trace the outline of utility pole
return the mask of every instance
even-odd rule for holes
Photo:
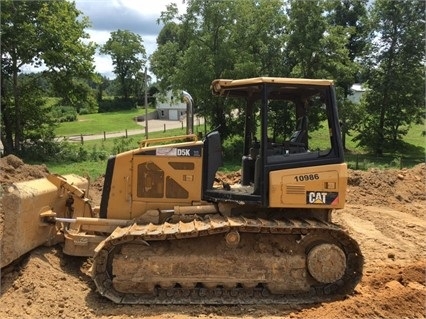
[[[145,65],[144,80],[144,90],[145,94],[144,95],[145,113],[145,138],[148,139],[148,109],[147,92],[147,87],[148,89],[147,82],[147,68]]]

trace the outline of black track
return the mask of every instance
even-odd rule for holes
[[[116,229],[96,250],[92,271],[92,277],[100,293],[114,302],[121,304],[207,304],[211,305],[256,304],[285,304],[289,305],[315,303],[339,299],[351,292],[362,278],[363,260],[358,244],[341,229],[334,224],[312,219],[285,219],[275,220],[253,219],[241,217],[224,217],[219,215],[209,216],[204,220],[187,223],[152,225],[135,225]],[[230,290],[219,286],[209,290],[201,285],[186,290],[178,285],[173,288],[164,289],[156,286],[152,294],[138,294],[118,292],[113,286],[112,279],[111,266],[115,251],[122,245],[131,243],[145,245],[150,241],[169,240],[175,240],[207,236],[219,233],[224,233],[235,230],[241,233],[258,233],[283,234],[321,237],[337,243],[345,251],[347,268],[342,278],[336,282],[329,284],[313,284],[308,292],[304,291],[296,294],[286,294],[272,295],[265,285],[260,284],[253,288],[248,289],[236,286]]]

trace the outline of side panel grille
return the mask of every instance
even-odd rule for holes
[[[305,186],[295,185],[285,185],[286,189],[285,193],[288,194],[300,194],[304,195],[305,193]]]

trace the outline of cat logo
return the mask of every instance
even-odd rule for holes
[[[338,193],[336,192],[330,192],[312,191],[308,191],[306,194],[306,200],[308,204],[319,204],[334,205],[338,203]]]
[[[326,197],[327,193],[325,192],[308,192],[308,203],[313,204],[324,204],[326,201]]]

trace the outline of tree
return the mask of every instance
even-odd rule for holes
[[[418,122],[424,115],[424,98],[425,94],[424,87],[425,80],[424,73],[424,59],[425,37],[424,21],[425,1],[396,1],[376,0],[372,12],[373,33],[374,39],[371,54],[365,59],[367,72],[366,73],[368,90],[365,97],[364,109],[367,115],[359,129],[359,133],[356,137],[360,145],[369,148],[380,156],[386,150],[393,150],[398,149],[398,143],[407,132],[411,123]]]
[[[160,24],[163,23],[164,25],[157,38],[157,49],[150,57],[150,62],[151,70],[159,80],[157,84],[162,91],[166,91],[173,86],[171,75],[177,71],[178,64],[183,52],[187,49],[189,40],[186,34],[182,23],[178,23],[174,20],[178,20],[182,21],[183,17],[178,17],[178,11],[176,3],[172,3],[166,7],[166,11],[162,12],[160,18],[156,21]]]
[[[85,44],[81,40],[89,36],[83,30],[89,26],[88,18],[81,16],[81,12],[75,8],[75,4],[64,0],[40,1],[21,1],[3,0],[1,6],[1,28],[2,32],[1,41],[1,82],[2,134],[1,139],[4,146],[5,154],[18,153],[21,149],[23,142],[33,137],[47,139],[52,137],[53,128],[47,114],[48,110],[44,108],[40,90],[36,83],[21,83],[19,76],[22,72],[24,67],[39,67],[43,66],[45,70],[40,75],[51,77],[64,88],[74,81],[75,77],[85,77],[90,76],[94,69],[93,62],[94,47],[93,43]],[[39,127],[39,134],[33,134]]]
[[[349,31],[342,26],[329,24],[326,17],[327,11],[326,3],[322,0],[310,1],[303,1],[291,0],[289,3],[288,15],[289,19],[288,32],[285,48],[285,72],[291,76],[306,78],[329,78],[334,79],[337,83],[346,82],[353,79],[355,66],[349,57],[349,51],[347,47],[349,39]]]
[[[142,72],[146,62],[146,53],[141,36],[127,30],[118,30],[111,32],[110,37],[100,51],[101,53],[111,55],[114,67],[114,72],[117,76],[121,86],[121,95],[127,100],[132,92],[135,92],[138,84],[136,80],[137,76]]]
[[[229,26],[233,55],[231,57],[234,64],[233,70],[229,70],[230,76],[233,78],[267,76],[273,76],[281,72],[282,50],[284,39],[285,28],[287,24],[287,18],[284,13],[283,1],[279,0],[257,1],[235,1],[235,7],[234,9],[237,20]]]
[[[351,93],[351,87],[355,82],[359,82],[360,69],[361,65],[357,61],[361,60],[365,52],[368,43],[367,0],[327,0],[326,7],[328,12],[327,17],[328,23],[336,27],[341,27],[349,35],[346,47],[350,61],[353,62],[350,72],[346,74],[347,76],[339,78],[338,84],[337,95],[339,106],[339,113],[341,124],[343,146],[346,150],[346,136],[350,134],[350,130],[357,125],[362,118],[359,105],[351,102],[348,98]]]
[[[230,78],[273,75],[278,73],[278,69],[281,53],[283,26],[283,1],[259,1],[251,0],[209,1],[193,0],[188,2],[187,11],[183,16],[178,16],[174,6],[170,6],[160,19],[165,25],[157,40],[158,48],[151,58],[152,70],[159,80],[161,89],[169,87],[176,89],[185,89],[194,96],[198,112],[207,118],[212,127],[221,126],[220,130],[223,137],[240,133],[243,127],[240,117],[233,116],[232,111],[239,106],[222,99],[214,99],[208,89],[213,79],[218,78]]]
[[[288,34],[286,42],[286,64],[287,74],[294,77],[313,78],[321,77],[320,72],[323,68],[322,62],[323,62],[321,54],[324,48],[322,42],[325,36],[327,24],[323,12],[324,11],[320,0],[304,1],[291,0],[289,3],[288,15],[289,17]]]
[[[288,27],[288,33],[284,53],[284,72],[292,77],[311,78],[320,78],[333,79],[337,86],[345,86],[349,83],[353,83],[353,79],[356,73],[356,64],[350,58],[348,46],[350,31],[344,26],[330,24],[327,17],[331,15],[328,10],[328,2],[320,0],[312,1],[301,1],[293,0],[289,2],[288,13],[289,22]],[[310,114],[310,119],[309,124],[311,128],[320,127],[323,119],[316,118],[316,114]],[[297,114],[298,118],[304,114]],[[343,98],[339,100],[343,103]]]
[[[237,1],[235,10],[238,15],[238,22],[231,26],[231,43],[234,43],[233,48],[235,65],[229,72],[231,78],[239,78],[265,76],[275,76],[283,74],[283,50],[286,30],[288,23],[288,19],[285,13],[283,2],[279,0],[269,1]],[[268,121],[273,129],[272,133],[274,140],[278,135],[282,138],[290,134],[294,128],[294,124],[289,117],[289,109],[280,105],[275,102],[271,102],[269,111],[270,115]],[[235,128],[234,134],[243,131],[244,123],[237,121],[245,116],[240,116],[235,119],[236,124],[232,123]],[[239,114],[244,115],[246,110],[239,108],[239,105],[235,105],[234,108],[238,108]],[[254,121],[256,126],[258,121]]]
[[[222,105],[217,104],[217,100],[213,100],[208,88],[212,79],[221,75],[226,67],[227,61],[233,60],[229,56],[229,40],[230,32],[225,26],[230,25],[232,19],[230,19],[233,1],[204,1],[196,0],[188,2],[187,13],[179,17],[175,6],[169,6],[160,19],[165,25],[157,41],[159,45],[151,60],[152,69],[158,78],[161,89],[187,90],[196,99],[197,111],[210,120],[213,126],[222,123],[221,132],[226,134],[226,113]]]

